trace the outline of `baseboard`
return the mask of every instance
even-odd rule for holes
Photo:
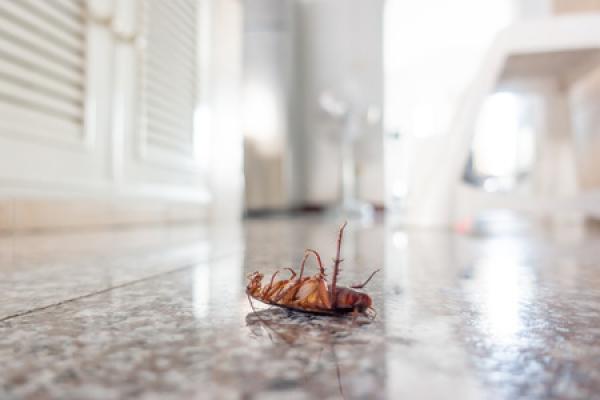
[[[208,216],[206,204],[188,201],[141,199],[102,199],[81,196],[77,197],[0,197],[0,233],[66,229],[102,228],[156,224],[162,224],[192,222],[205,222]]]

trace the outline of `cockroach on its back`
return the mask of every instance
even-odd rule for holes
[[[337,280],[342,260],[340,255],[343,233],[347,223],[343,223],[339,230],[337,242],[337,249],[331,285],[328,284],[325,278],[325,270],[319,253],[311,249],[306,249],[298,274],[291,268],[284,268],[292,274],[288,279],[276,279],[281,270],[276,271],[266,285],[262,286],[264,275],[256,271],[248,276],[249,281],[246,292],[248,296],[267,304],[300,311],[332,315],[348,313],[364,313],[368,310],[373,310],[371,296],[355,289],[363,289],[371,279],[379,270],[374,271],[364,283],[347,287],[337,286]],[[315,255],[319,268],[319,273],[309,277],[304,277],[304,269],[306,261],[311,255]]]

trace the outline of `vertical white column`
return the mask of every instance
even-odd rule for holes
[[[244,106],[243,123],[245,150],[246,195],[247,207],[251,209],[285,209],[292,205],[295,195],[294,155],[297,149],[290,147],[291,142],[293,93],[292,89],[293,69],[293,32],[294,2],[287,0],[246,0],[244,15],[243,100]]]
[[[136,91],[138,87],[136,47],[142,10],[140,0],[121,0],[116,3],[113,26],[114,32],[114,59],[112,111],[111,162],[111,173],[117,187],[123,183],[124,157],[126,145],[126,138],[135,133],[136,99]]]
[[[230,220],[237,221],[241,216],[243,205],[243,142],[241,118],[242,29],[243,3],[236,0],[203,0],[203,12],[208,13],[208,17],[201,20],[210,25],[209,29],[201,30],[210,37],[202,43],[211,47],[208,52],[200,52],[211,59],[206,66],[209,70],[205,75],[204,84],[209,86],[202,90],[205,95],[204,103],[207,107],[210,121],[207,125],[210,129],[210,147],[209,184],[213,200],[211,218],[220,221]]]
[[[535,186],[536,196],[541,199],[554,199],[556,210],[552,214],[554,223],[579,223],[582,219],[582,213],[574,207],[564,207],[563,201],[573,198],[579,194],[579,189],[575,154],[574,137],[572,130],[572,120],[567,91],[554,82],[550,82],[540,93],[544,102],[544,114],[545,118],[541,137],[539,141],[537,152],[539,156],[536,163],[535,178]]]
[[[87,0],[88,17],[86,43],[87,54],[86,67],[86,94],[85,141],[88,148],[96,147],[104,142],[98,138],[108,136],[110,129],[110,119],[111,89],[113,45],[110,27],[114,11],[114,1]]]

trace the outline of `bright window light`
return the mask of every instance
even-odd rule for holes
[[[483,106],[475,127],[475,135],[472,148],[473,160],[473,169],[476,174],[483,177],[501,178],[503,177],[516,179],[520,175],[525,174],[533,164],[535,139],[532,125],[526,114],[527,107],[525,99],[518,95],[507,92],[498,92],[488,97]]]
[[[384,30],[385,108],[385,125],[387,131],[399,131],[418,138],[447,133],[458,104],[480,67],[486,51],[499,31],[515,20],[514,2],[505,0],[421,0],[417,1],[403,0],[390,0],[386,2]]]
[[[247,83],[244,89],[244,131],[246,139],[252,142],[255,150],[265,155],[277,155],[280,150],[281,144],[280,133],[284,126],[282,118],[283,112],[278,91],[274,87],[275,83],[256,79]]]

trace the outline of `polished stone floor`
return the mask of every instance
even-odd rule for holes
[[[371,321],[360,317],[356,325],[348,318],[306,315],[257,304],[254,313],[244,293],[247,273],[257,270],[269,273],[282,266],[297,266],[306,247],[318,248],[328,262],[334,254],[337,222],[312,218],[249,220],[239,227],[200,227],[0,236],[0,399],[188,399],[192,398],[241,399],[401,399],[547,399],[600,399],[600,235],[578,229],[524,230],[465,235],[441,231],[396,229],[383,223],[349,225],[344,246],[343,284],[358,282],[376,268],[384,268],[366,288],[374,300],[377,316]]]

